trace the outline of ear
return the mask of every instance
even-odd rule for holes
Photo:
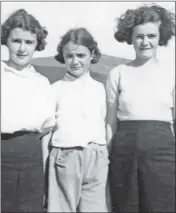
[[[90,59],[92,60],[94,56],[95,48],[91,53],[91,55]]]

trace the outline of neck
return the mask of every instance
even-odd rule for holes
[[[71,78],[75,79],[79,78],[78,77],[74,75],[69,71],[67,73]]]
[[[70,72],[69,71],[67,72],[65,77],[67,77],[65,78],[71,81],[73,81],[77,79],[81,79],[79,80],[84,79],[88,74],[89,76],[89,70],[87,71],[80,76],[76,76],[74,75]]]
[[[84,74],[79,77],[79,79],[83,79],[88,76],[90,72],[89,71],[88,69]]]
[[[155,65],[158,64],[158,61],[156,57],[155,57],[148,59],[144,59],[137,57],[136,57],[134,61],[133,62],[133,63],[136,67],[141,66]]]
[[[5,63],[7,63],[7,65],[15,69],[16,70],[20,71],[24,69],[27,65],[20,65],[16,64],[9,60]]]

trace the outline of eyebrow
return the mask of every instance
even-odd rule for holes
[[[24,40],[22,39],[18,37],[14,37],[10,39],[14,40]],[[30,41],[35,42],[35,39],[31,39],[25,38],[27,39],[23,39],[26,41]]]
[[[147,35],[157,35],[157,33],[150,33]]]
[[[87,53],[79,52],[74,53],[68,52],[64,52],[64,54],[84,54],[85,55]]]
[[[139,33],[135,34],[139,36],[144,36],[145,34]],[[157,35],[157,33],[149,33],[147,34],[145,35]]]

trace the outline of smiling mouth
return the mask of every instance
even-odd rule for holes
[[[141,48],[139,49],[143,51],[147,50],[151,50],[151,48]]]
[[[72,69],[77,70],[81,68],[82,67],[71,67]]]

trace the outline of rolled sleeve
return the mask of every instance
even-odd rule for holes
[[[119,77],[120,79],[118,68],[117,70],[117,66],[116,68],[112,69],[109,74],[106,82],[106,89],[107,103],[110,104],[116,104],[118,103],[119,89]]]

